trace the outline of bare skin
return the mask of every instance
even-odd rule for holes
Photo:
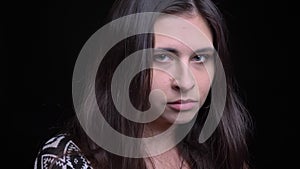
[[[180,60],[180,64],[183,63],[193,75],[193,78],[188,74],[186,70],[181,67],[177,67],[174,69],[180,69],[180,78],[175,80],[168,74],[162,71],[153,69],[153,76],[152,89],[159,89],[164,92],[168,102],[165,110],[159,118],[145,126],[144,137],[150,137],[158,134],[168,129],[176,121],[176,125],[187,123],[191,120],[202,105],[208,94],[210,87],[213,74],[209,70],[205,70],[203,61],[202,58],[195,58],[193,50],[206,48],[208,43],[188,42],[192,47],[187,46],[181,42],[171,37],[155,34],[155,49],[174,49],[178,51],[177,56]],[[180,155],[176,147],[175,147],[159,155],[150,157],[145,159],[148,168],[163,169],[190,169],[187,163]],[[212,42],[212,35],[208,26],[203,17],[197,14],[191,15],[181,15],[181,17],[195,26],[204,34],[208,42]],[[154,60],[154,64],[161,65],[167,67],[172,67],[168,65],[177,65],[174,61],[164,54],[163,56],[159,56],[157,60]],[[183,25],[176,28],[182,37],[192,37],[187,30],[187,28]],[[193,102],[187,105],[181,101],[173,103],[176,100],[182,99],[181,94],[183,94],[187,98],[192,98]],[[182,109],[184,109],[184,116],[176,120],[178,113]],[[169,22],[169,20],[163,19],[157,21],[157,24]],[[195,92],[199,95],[194,95]]]

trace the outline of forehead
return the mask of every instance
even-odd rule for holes
[[[185,16],[183,15],[179,16],[171,15],[166,15],[159,17],[156,21],[154,25],[155,41],[155,46],[160,45],[164,45],[175,46],[180,43],[185,45],[194,50],[201,48],[213,47],[212,42],[212,35],[207,23],[203,17],[199,15],[189,15]]]

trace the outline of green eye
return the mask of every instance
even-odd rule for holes
[[[154,56],[154,61],[164,63],[165,62],[169,62],[173,60],[172,57],[165,54],[158,54]]]

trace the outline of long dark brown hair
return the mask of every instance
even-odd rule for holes
[[[205,121],[207,115],[210,102],[210,97],[209,95],[204,105],[199,111],[196,121],[192,129],[188,134],[177,146],[180,154],[187,162],[192,169],[237,169],[248,168],[249,165],[248,156],[247,140],[251,125],[248,113],[237,94],[236,88],[231,71],[229,59],[229,54],[227,46],[226,30],[223,17],[213,2],[209,0],[116,0],[111,9],[107,22],[120,18],[120,17],[141,12],[160,12],[170,14],[180,14],[197,12],[206,19],[213,35],[213,44],[219,55],[224,67],[226,76],[227,88],[226,104],[222,118],[217,128],[211,137],[204,143],[198,143],[199,135]],[[134,52],[142,49],[153,48],[154,44],[153,34],[139,34],[123,40],[113,47],[106,55],[99,67],[95,82],[95,87],[97,103],[103,115],[107,121],[113,128],[122,133],[132,137],[142,137],[145,124],[135,123],[121,116],[114,106],[111,95],[111,83],[113,74],[118,65],[128,56]],[[146,164],[143,158],[132,158],[122,157],[111,153],[101,148],[90,139],[81,127],[77,119],[75,118],[69,125],[67,132],[70,136],[78,145],[83,153],[92,164],[94,168],[109,169],[146,169]],[[151,87],[151,70],[148,69],[141,72],[131,81],[130,90],[131,102],[137,109],[146,110],[149,106],[148,98]],[[149,57],[141,57],[139,62],[133,64],[136,66],[141,66],[151,64]],[[121,28],[130,30],[130,26]]]

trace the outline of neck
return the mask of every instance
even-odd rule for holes
[[[152,122],[145,125],[144,133],[144,137],[151,137],[159,134],[162,133],[168,129],[172,124],[167,122],[161,118],[159,118],[154,121],[152,121]]]
[[[146,161],[147,168],[154,169],[152,168],[159,169],[182,169],[182,167],[185,164],[183,160],[178,151],[177,147],[176,146],[163,153],[158,155],[145,158],[145,163]],[[162,133],[172,126],[172,123],[168,123],[163,119],[159,118],[154,121],[145,125],[143,136],[144,137],[152,137]],[[170,137],[174,137],[174,143],[175,141],[175,135],[170,135]]]
[[[177,147],[175,147],[170,150],[159,155],[150,157],[145,159],[145,160],[147,167],[148,168],[153,169],[151,168],[160,169],[181,169],[183,165],[183,160],[181,156],[179,154]]]

